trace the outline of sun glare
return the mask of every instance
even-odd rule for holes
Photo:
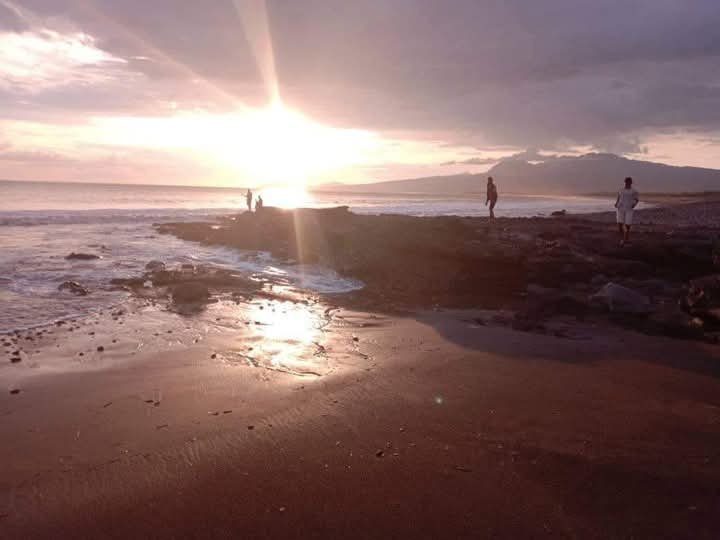
[[[106,139],[116,144],[145,147],[186,149],[202,153],[226,169],[239,172],[254,186],[269,184],[301,188],[311,182],[314,176],[351,166],[361,162],[377,146],[376,135],[367,131],[329,127],[316,122],[278,103],[263,109],[246,109],[232,114],[216,115],[205,113],[186,113],[164,118],[133,117],[96,119],[95,123]]]

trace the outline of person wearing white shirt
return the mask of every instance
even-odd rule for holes
[[[632,186],[633,179],[630,176],[625,179],[625,187],[619,191],[615,204],[617,219],[618,229],[622,239],[621,246],[623,246],[629,241],[629,235],[633,219],[633,212],[639,201],[639,194]]]

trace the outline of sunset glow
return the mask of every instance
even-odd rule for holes
[[[162,118],[136,117],[112,118],[100,118],[93,121],[100,135],[108,144],[149,148],[198,151],[205,155],[206,159],[216,160],[223,167],[238,171],[257,180],[254,185],[277,183],[293,186],[304,185],[314,175],[359,163],[376,146],[376,138],[371,132],[325,127],[279,104],[265,109],[248,109],[234,114],[218,115],[191,113]]]

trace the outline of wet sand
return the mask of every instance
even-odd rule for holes
[[[474,321],[481,315],[470,311],[421,312],[404,317],[336,310],[308,302],[306,318],[323,322],[309,343],[283,337],[289,319],[278,319],[279,332],[259,335],[239,330],[255,323],[241,304],[234,322],[215,332],[211,324],[187,327],[167,320],[145,329],[159,341],[161,328],[164,347],[128,354],[134,321],[155,321],[150,314],[123,317],[124,335],[113,319],[76,324],[88,351],[98,343],[87,331],[121,333],[121,339],[87,364],[65,372],[5,373],[3,380],[21,392],[0,395],[0,461],[3,465],[0,493],[0,535],[4,538],[481,538],[716,538],[720,517],[720,349],[708,344],[645,336],[616,328],[579,328],[574,340],[519,332]],[[37,346],[54,348],[57,363],[77,362],[78,342],[52,337]],[[283,347],[290,347],[300,369],[287,370],[281,356]],[[183,346],[173,347],[166,329],[182,335]],[[11,369],[31,371],[32,354]],[[258,345],[267,347],[263,354],[252,353]]]

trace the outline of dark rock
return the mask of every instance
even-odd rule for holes
[[[22,361],[22,358],[18,356],[14,356],[10,358],[11,363],[18,363]]]
[[[199,303],[205,302],[209,300],[211,295],[207,286],[200,283],[190,282],[174,285],[171,290],[173,300],[176,304]]]
[[[78,283],[74,281],[66,281],[57,287],[59,291],[66,291],[70,292],[79,296],[85,296],[90,293],[82,286]]]
[[[644,314],[650,312],[650,303],[647,297],[629,288],[610,282],[592,296],[592,300],[596,303],[603,306],[613,313],[634,314]]]
[[[677,306],[667,306],[655,312],[650,315],[646,322],[645,329],[648,333],[664,335],[669,337],[684,338],[697,338],[702,337],[704,330],[704,325],[701,319],[692,316],[683,311]]]
[[[555,211],[554,210],[551,214],[551,216],[556,217],[561,217],[566,215],[567,213],[567,212],[564,208],[563,210]]]
[[[16,395],[20,393],[20,390],[18,389],[11,389],[9,394]]]
[[[691,280],[689,286],[687,294],[683,300],[683,306],[688,310],[720,308],[720,274],[715,274]]]
[[[166,265],[162,261],[156,260],[152,260],[146,264],[145,269],[150,272],[155,272],[159,271],[164,270],[166,269]]]
[[[97,349],[98,352],[104,352],[104,347],[102,346],[98,346]]]
[[[65,257],[68,260],[91,260],[100,259],[101,257],[97,255],[93,254],[83,253],[77,253],[73,252]]]

